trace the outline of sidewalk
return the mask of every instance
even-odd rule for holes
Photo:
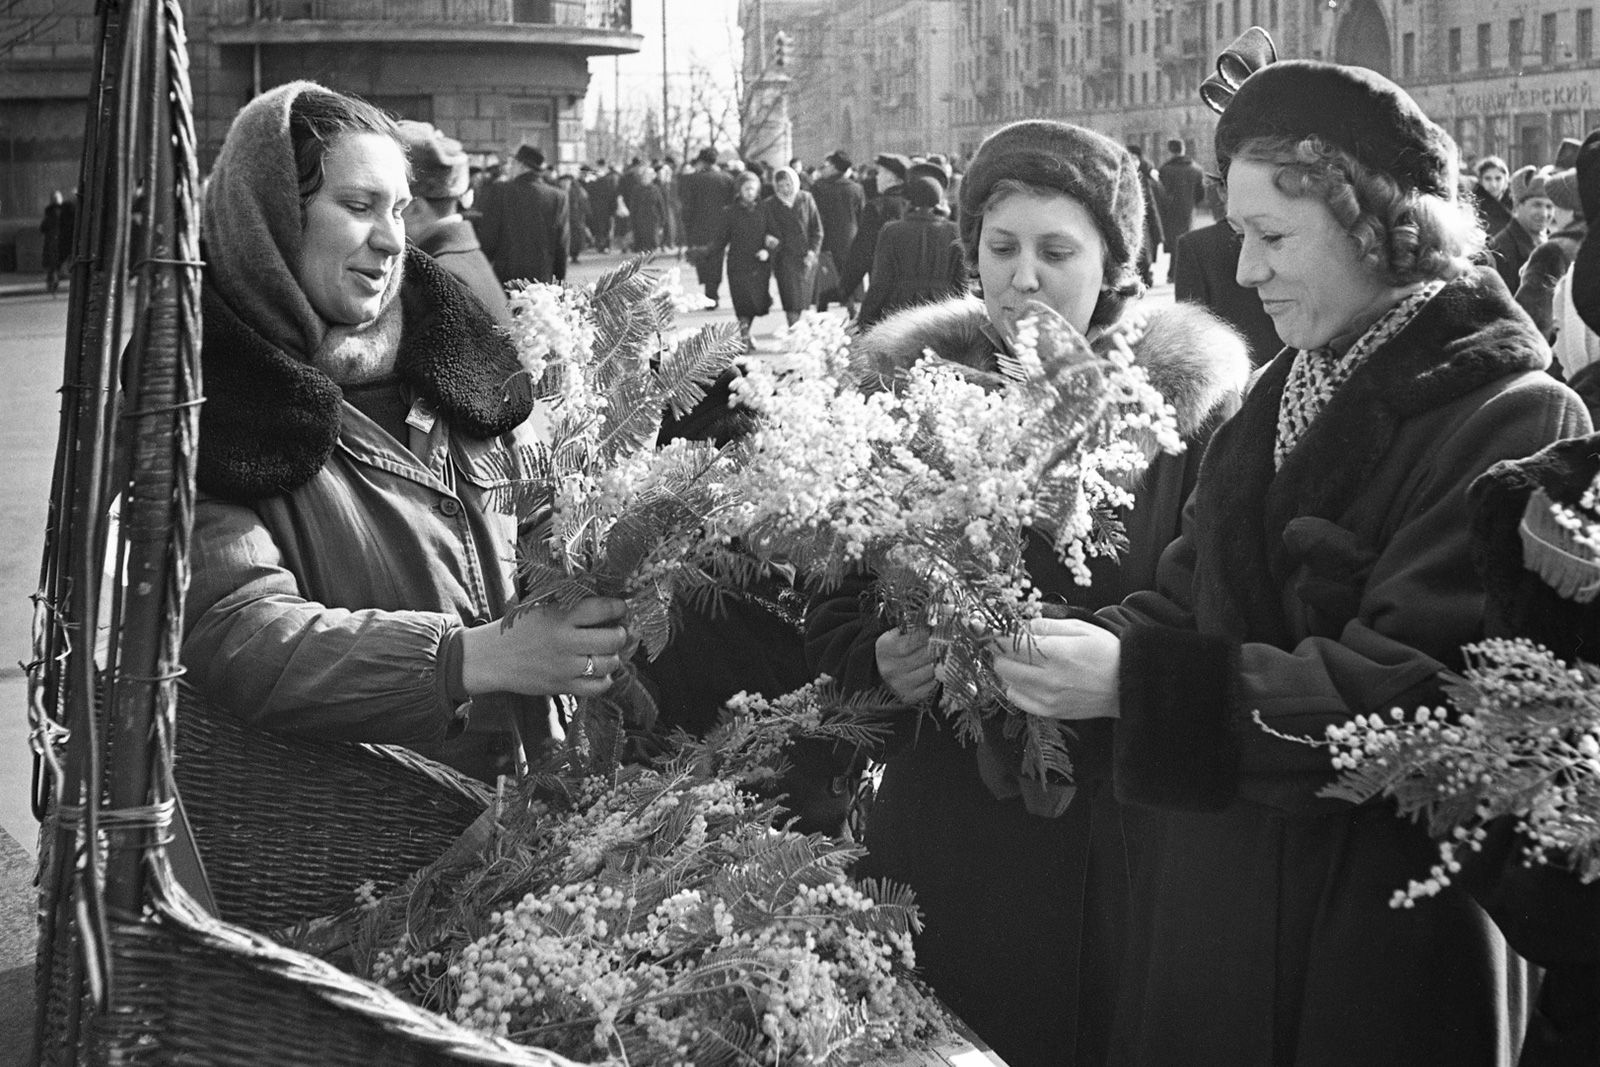
[[[44,273],[10,273],[0,272],[0,298],[16,296],[48,295]],[[64,282],[56,296],[64,299],[67,293],[68,285]]]

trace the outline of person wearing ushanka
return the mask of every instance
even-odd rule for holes
[[[916,891],[925,926],[915,941],[919,968],[938,994],[1013,1067],[1098,1064],[1104,1056],[1128,895],[1124,813],[1106,783],[1108,729],[1083,729],[1073,752],[1075,790],[1047,795],[1019,774],[1020,758],[999,736],[973,748],[957,741],[951,729],[912,710],[934,695],[936,666],[925,630],[902,631],[871,609],[870,576],[861,575],[809,605],[807,651],[814,672],[829,674],[850,692],[886,685],[906,703],[875,799],[865,820],[863,873],[908,884]],[[1236,403],[1250,370],[1244,341],[1206,310],[1187,304],[1146,313],[1136,303],[1146,204],[1136,162],[1118,143],[1087,129],[1048,120],[1003,126],[982,143],[965,174],[959,217],[962,250],[983,294],[955,296],[895,313],[856,339],[854,357],[888,383],[929,352],[979,370],[995,371],[1030,303],[1042,304],[1092,339],[1139,319],[1145,328],[1135,356],[1174,407],[1188,447],[1184,454],[1158,457],[1136,490],[1137,503],[1124,519],[1129,544],[1119,560],[1095,558],[1092,586],[1078,586],[1044,541],[1029,543],[1028,572],[1055,612],[1100,607],[1150,583],[1161,551],[1177,533],[1181,508],[1209,431]]]
[[[201,411],[192,565],[182,658],[190,679],[208,696],[255,726],[313,737],[406,745],[486,780],[514,769],[517,731],[528,744],[550,734],[549,693],[599,694],[627,650],[622,601],[590,597],[567,611],[535,609],[506,627],[500,620],[513,599],[515,520],[488,505],[505,450],[530,429],[531,391],[516,388],[518,365],[507,333],[443,268],[405,241],[403,215],[409,199],[405,154],[393,121],[367,103],[298,81],[259,95],[235,117],[208,184],[205,206],[202,363],[207,399]]]
[[[467,156],[460,142],[446,136],[432,124],[403,119],[398,125],[411,169],[410,188],[411,199],[404,209],[403,218],[408,239],[444,267],[472,293],[502,325],[511,323],[506,294],[479,243],[474,228],[461,212],[471,195]]]
[[[1511,1063],[1524,1033],[1527,969],[1471,895],[1454,886],[1408,910],[1390,907],[1391,894],[1427,871],[1437,854],[1426,832],[1382,801],[1356,807],[1318,794],[1335,776],[1325,750],[1274,735],[1321,739],[1327,726],[1442,703],[1439,672],[1463,667],[1461,647],[1483,635],[1485,591],[1472,559],[1467,487],[1491,465],[1591,429],[1580,399],[1545,372],[1550,351],[1496,276],[1472,263],[1482,232],[1458,199],[1455,145],[1399,86],[1364,68],[1295,60],[1264,65],[1244,81],[1218,119],[1214,152],[1228,192],[1227,219],[1242,236],[1238,281],[1256,289],[1288,348],[1257,374],[1239,412],[1211,437],[1178,541],[1163,556],[1153,591],[1137,592],[1096,619],[1035,622],[1033,656],[998,653],[995,666],[1013,701],[1033,714],[1112,724],[1115,794],[1147,811],[1131,842],[1133,893],[1110,1064],[1482,1065]]]

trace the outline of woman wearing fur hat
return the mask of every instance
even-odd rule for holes
[[[1246,79],[1222,112],[1214,140],[1232,226],[1242,235],[1239,282],[1256,289],[1288,348],[1258,374],[1239,412],[1212,436],[1179,540],[1164,554],[1155,585],[1089,621],[1039,621],[1033,660],[997,655],[997,670],[1017,705],[1038,714],[1110,725],[1115,735],[1112,775],[1118,797],[1147,811],[1135,840],[1130,938],[1113,1025],[1113,1064],[1510,1064],[1522,1039],[1527,973],[1478,904],[1455,885],[1407,910],[1390,907],[1390,895],[1427,871],[1437,854],[1425,831],[1380,802],[1356,807],[1319,795],[1334,777],[1325,751],[1274,735],[1314,738],[1357,717],[1440,704],[1439,672],[1463,667],[1461,649],[1484,632],[1484,585],[1473,569],[1467,487],[1490,466],[1590,428],[1580,400],[1547,373],[1549,350],[1494,275],[1471,263],[1482,233],[1458,199],[1454,144],[1397,85],[1363,68],[1299,61],[1267,64]]]
[[[990,746],[967,747],[907,710],[904,736],[890,752],[878,796],[867,818],[865,873],[907,882],[916,890],[926,923],[917,943],[919,965],[936,990],[1012,1067],[1097,1063],[1103,1058],[1127,897],[1123,815],[1105,780],[1107,730],[1084,730],[1074,758],[1077,791],[1063,812],[1044,809],[1022,799],[1015,757]],[[1142,187],[1133,157],[1107,137],[1059,122],[1031,121],[1004,127],[985,141],[971,162],[962,189],[960,244],[983,292],[919,306],[892,315],[857,340],[858,354],[888,376],[922,358],[925,350],[978,369],[993,370],[1031,302],[1043,303],[1091,338],[1135,313],[1129,303],[1142,291],[1136,262],[1145,220]],[[1027,556],[1034,582],[1059,607],[1098,608],[1150,583],[1160,551],[1177,532],[1180,509],[1209,429],[1235,402],[1250,369],[1245,345],[1227,326],[1191,304],[1150,314],[1137,357],[1175,407],[1190,447],[1185,455],[1158,457],[1124,521],[1130,544],[1120,561],[1095,560],[1093,586],[1077,586],[1046,544],[1032,545]],[[902,633],[863,607],[866,578],[813,604],[808,616],[808,651],[814,668],[854,691],[885,684],[912,706],[933,695],[935,666],[925,631]]]
[[[527,427],[531,395],[507,388],[519,369],[509,340],[481,304],[425,254],[406,244],[402,217],[409,198],[405,154],[394,122],[368,104],[298,81],[257,97],[236,116],[207,187],[203,238],[205,249],[203,366],[207,397],[202,413],[193,555],[183,656],[190,678],[211,697],[254,725],[315,737],[405,744],[488,780],[513,766],[515,727],[531,741],[548,728],[546,694],[602,692],[627,645],[620,601],[588,598],[569,611],[537,610],[505,628],[497,621],[513,598],[514,523],[486,505],[500,453]]]

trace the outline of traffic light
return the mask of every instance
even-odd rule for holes
[[[773,39],[773,60],[776,67],[786,67],[790,57],[792,40],[790,36],[784,30],[778,30]]]

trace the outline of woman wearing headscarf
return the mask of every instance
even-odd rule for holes
[[[788,167],[780,167],[773,174],[773,195],[764,202],[767,220],[767,248],[772,252],[772,271],[777,283],[779,298],[789,324],[796,322],[812,300],[813,272],[819,257],[824,233],[820,214],[810,193],[802,190],[796,172]]]
[[[915,708],[935,695],[935,665],[925,630],[903,631],[871,609],[870,577],[862,576],[812,603],[807,618],[808,653],[814,671],[835,677],[848,692],[886,686],[906,703],[895,742],[877,756],[887,760],[865,827],[863,873],[910,884],[926,922],[915,943],[919,968],[942,999],[1013,1067],[1053,1067],[1102,1061],[1127,898],[1124,812],[1106,783],[1108,728],[1085,729],[1072,753],[1076,791],[1063,809],[1029,791],[1016,754],[999,742],[966,747],[945,723],[920,718]],[[1177,533],[1180,511],[1208,432],[1235,406],[1249,371],[1247,348],[1230,329],[1201,308],[1182,304],[1146,314],[1137,305],[1145,204],[1136,162],[1120,145],[1092,131],[1058,122],[1031,121],[1004,127],[983,142],[965,174],[960,215],[961,249],[983,295],[952,297],[892,314],[857,340],[854,355],[890,382],[929,352],[978,370],[995,371],[1030,303],[1041,303],[1092,339],[1138,322],[1145,326],[1136,357],[1175,408],[1187,453],[1157,458],[1137,489],[1134,509],[1122,517],[1130,543],[1120,559],[1094,559],[1092,586],[1078,586],[1045,541],[1029,541],[1028,573],[1055,613],[1100,607],[1150,583],[1160,551]]]
[[[244,107],[231,127],[206,190],[203,367],[207,399],[202,411],[193,548],[183,661],[194,684],[220,704],[257,726],[320,738],[403,744],[490,781],[514,768],[517,730],[530,743],[549,731],[547,693],[602,693],[626,646],[622,602],[590,597],[568,611],[536,609],[504,627],[499,620],[513,601],[515,519],[490,508],[487,495],[502,480],[507,449],[530,428],[531,393],[514,387],[519,369],[510,341],[484,307],[432,259],[406,243],[402,216],[410,197],[404,151],[394,121],[368,104],[304,81],[270,90]]]
[[[1267,64],[1243,81],[1218,121],[1214,149],[1228,192],[1227,218],[1242,238],[1238,280],[1257,291],[1288,348],[1258,373],[1240,411],[1211,438],[1179,539],[1163,556],[1154,587],[1088,620],[1038,621],[1032,655],[998,652],[995,665],[1012,701],[1029,712],[1112,727],[1116,795],[1148,810],[1131,841],[1133,896],[1109,1061],[1116,1064],[1497,1065],[1514,1062],[1526,1018],[1526,968],[1470,894],[1455,885],[1411,908],[1390,907],[1391,896],[1435,862],[1435,844],[1385,801],[1356,806],[1319,795],[1334,777],[1326,751],[1274,735],[1321,739],[1327,726],[1442,703],[1439,672],[1463,667],[1461,648],[1484,633],[1484,587],[1472,564],[1467,488],[1489,467],[1590,428],[1580,400],[1546,372],[1550,351],[1492,271],[1472,265],[1483,234],[1458,193],[1455,146],[1399,86],[1364,68],[1296,61]]]

